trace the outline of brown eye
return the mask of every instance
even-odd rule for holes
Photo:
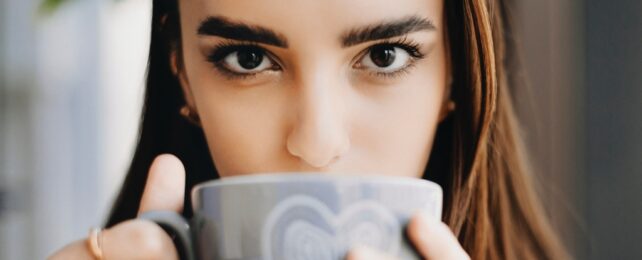
[[[375,65],[383,68],[388,66],[392,64],[395,60],[396,55],[395,48],[392,46],[376,46],[371,49],[370,54],[370,58]]]
[[[412,61],[410,54],[403,48],[392,45],[375,45],[368,50],[368,51],[359,62],[360,68],[374,71],[375,72],[387,73],[401,70],[408,66]]]
[[[268,58],[266,56],[265,52],[259,49],[255,48],[240,48],[228,54],[224,57],[222,62],[224,66],[233,72],[245,74],[253,73],[257,73],[270,68],[274,67],[273,62]]]
[[[239,65],[243,68],[249,70],[253,69],[259,66],[263,60],[264,58],[263,54],[253,50],[249,50],[245,51],[237,51],[236,53],[237,57],[236,58]]]

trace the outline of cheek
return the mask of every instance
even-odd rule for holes
[[[442,104],[446,75],[443,50],[437,48],[405,78],[390,86],[369,86],[359,87],[346,85],[337,97],[345,104],[345,130],[350,140],[350,150],[331,169],[337,171],[359,171],[380,172],[387,174],[420,177],[428,158],[437,123],[439,111]],[[286,146],[288,136],[296,122],[296,112],[292,108],[299,98],[294,87],[284,87],[277,84],[246,87],[229,85],[215,74],[207,63],[201,62],[195,57],[186,57],[186,67],[192,91],[213,160],[221,177],[260,172],[301,170],[297,158],[288,153]]]
[[[354,142],[360,143],[364,151],[369,151],[370,162],[380,162],[379,168],[384,169],[388,174],[420,176],[424,169],[428,159],[434,135],[438,121],[439,110],[441,106],[443,91],[441,80],[430,79],[423,76],[409,82],[404,87],[409,89],[394,98],[386,99],[384,103],[380,103],[363,110],[359,119],[354,121],[364,120],[357,129]]]
[[[232,85],[217,74],[213,66],[202,58],[196,48],[185,48],[184,53],[186,71],[190,87],[212,157],[220,176],[225,176],[241,174],[272,168],[274,159],[269,156],[276,154],[283,154],[283,145],[285,141],[285,122],[288,100],[284,100],[284,94],[271,87],[254,86],[246,87]]]
[[[436,47],[433,52],[422,65],[417,66],[410,77],[398,85],[370,97],[370,100],[376,100],[376,102],[367,102],[353,118],[356,126],[353,142],[360,144],[363,150],[369,153],[365,156],[373,163],[379,163],[379,169],[385,169],[388,174],[407,175],[419,177],[423,172],[429,157],[438,121],[439,113],[443,104],[447,74],[445,63],[445,54],[442,47]]]
[[[210,83],[211,89],[200,91],[200,97],[197,101],[202,122],[212,157],[221,176],[226,176],[244,174],[261,171],[279,171],[283,167],[276,167],[285,160],[274,155],[283,155],[286,151],[284,145],[286,141],[287,125],[287,100],[283,100],[283,96],[270,93],[268,89],[264,91],[257,89],[243,93],[238,93],[225,95],[226,90],[217,87],[215,83]]]

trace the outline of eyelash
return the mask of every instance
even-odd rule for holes
[[[230,54],[236,51],[247,50],[259,50],[267,58],[274,62],[275,66],[279,66],[265,49],[257,44],[253,43],[241,43],[229,41],[227,42],[223,42],[215,45],[207,56],[207,60],[214,65],[217,70],[230,80],[235,79],[246,79],[251,77],[255,77],[258,73],[241,73],[235,72],[227,68],[224,64],[224,59]]]
[[[410,55],[410,60],[407,65],[402,68],[392,72],[371,72],[368,74],[375,76],[389,79],[396,78],[405,74],[409,73],[412,68],[416,65],[416,62],[426,57],[420,50],[421,45],[418,43],[405,37],[397,40],[386,40],[372,45],[364,50],[361,55],[358,55],[358,60],[362,60],[364,56],[369,54],[372,49],[376,47],[381,46],[398,47],[406,51]]]
[[[253,50],[261,52],[267,59],[274,63],[274,68],[270,68],[278,71],[281,67],[273,56],[265,49],[254,43],[240,43],[231,41],[227,41],[215,45],[207,56],[207,60],[214,65],[218,71],[230,80],[237,79],[247,79],[255,77],[262,72],[252,73],[239,73],[228,69],[224,63],[224,59],[230,54],[236,51],[249,50]],[[359,61],[369,54],[373,48],[381,46],[398,47],[409,53],[410,59],[407,65],[402,68],[392,72],[369,72],[370,75],[382,78],[395,78],[408,73],[414,67],[416,62],[424,58],[425,54],[420,51],[420,44],[405,37],[397,40],[385,40],[374,44],[368,47],[357,56]]]

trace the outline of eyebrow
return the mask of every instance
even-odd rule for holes
[[[263,26],[246,24],[241,22],[232,21],[231,19],[220,16],[209,16],[201,22],[196,33],[202,36],[216,36],[241,41],[255,42],[285,48],[289,47],[286,39],[283,35]],[[435,26],[431,20],[414,15],[395,20],[386,21],[374,24],[354,28],[341,35],[340,40],[342,47],[350,47],[365,42],[395,37],[423,30],[436,30]]]
[[[396,37],[419,31],[428,30],[432,31],[436,30],[434,23],[428,19],[414,15],[395,20],[381,22],[381,23],[355,28],[342,35],[341,40],[342,47],[348,47],[365,42]]]
[[[257,42],[284,48],[288,47],[287,41],[283,35],[279,34],[272,30],[261,26],[247,24],[233,21],[227,18],[219,16],[211,16],[202,21],[197,30],[198,35],[207,36],[219,36],[225,38],[242,41]]]

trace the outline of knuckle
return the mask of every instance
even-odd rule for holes
[[[137,221],[136,225],[131,225],[128,231],[128,235],[132,241],[140,255],[141,258],[146,259],[160,259],[167,255],[168,247],[169,238],[159,226],[153,223],[145,221]]]

